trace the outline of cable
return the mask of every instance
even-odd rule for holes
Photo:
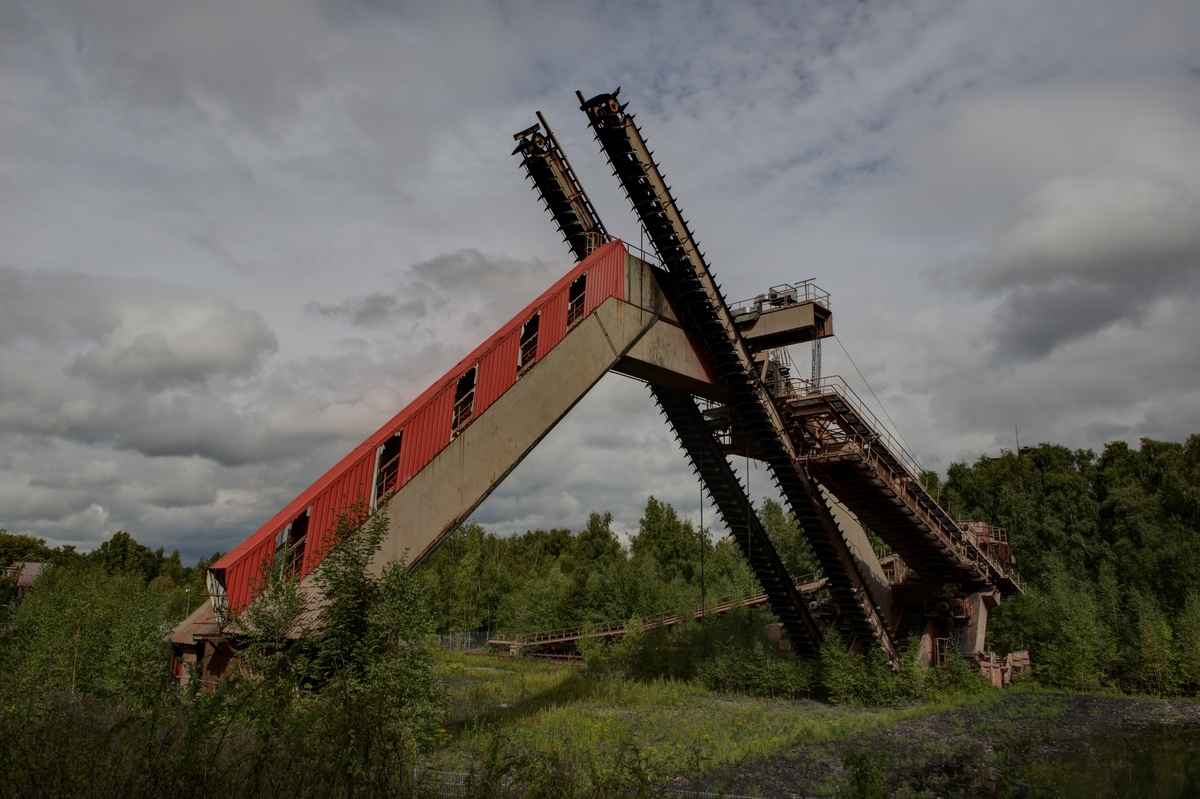
[[[893,431],[905,447],[915,461],[915,455],[912,455],[912,447],[904,437],[882,402],[878,397],[861,371],[840,340],[837,335],[833,335],[839,346],[850,362],[858,375],[865,385],[892,426]]]

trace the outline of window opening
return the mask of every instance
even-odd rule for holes
[[[569,287],[567,323],[568,328],[580,321],[583,317],[587,274],[582,274]]]
[[[282,553],[286,560],[288,570],[293,573],[298,572],[303,564],[311,507],[278,532],[276,539],[276,553],[277,557]]]
[[[537,354],[538,334],[541,313],[537,313],[523,325],[520,336],[518,358],[518,374],[522,373],[534,363]]]
[[[452,425],[452,433],[457,434],[472,418],[475,393],[477,367],[473,367],[459,379],[456,385]]]
[[[377,509],[382,502],[392,491],[396,490],[396,484],[399,468],[399,459],[403,430],[397,432],[378,448],[377,454],[376,477],[372,502],[372,509]]]

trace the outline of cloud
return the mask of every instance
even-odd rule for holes
[[[304,308],[309,314],[330,319],[342,319],[357,327],[392,327],[406,332],[409,346],[423,342],[432,345],[471,348],[544,291],[562,270],[562,265],[536,259],[521,259],[490,255],[474,250],[462,250],[414,263],[405,273],[394,290],[349,297],[335,304],[311,303]]]
[[[425,309],[420,299],[402,304],[396,295],[374,292],[361,297],[349,298],[337,304],[310,303],[304,307],[306,311],[316,316],[331,318],[346,318],[352,325],[366,327],[375,327],[383,325],[396,318],[424,317]]]
[[[0,345],[25,339],[41,345],[84,348],[67,367],[68,373],[115,385],[136,382],[157,390],[184,383],[198,383],[217,375],[236,377],[254,373],[278,345],[275,336],[260,316],[198,291],[147,281],[114,280],[74,273],[28,272],[0,267]]]
[[[1091,446],[1107,435],[1179,437],[1194,429],[1198,371],[1186,352],[1194,281],[1199,5],[1183,0],[1018,3],[930,0],[845,4],[769,1],[755,4],[474,2],[438,4],[151,0],[14,0],[0,5],[0,305],[0,525],[90,547],[119,528],[192,557],[236,544],[569,268],[569,254],[517,168],[509,135],[545,111],[608,228],[637,242],[638,229],[572,95],[623,87],[731,300],[810,275],[834,294],[836,328],[922,458],[940,464],[1004,444],[1015,422],[1031,435]],[[588,510],[611,510],[628,530],[650,492],[696,514],[699,488],[640,385],[606,379],[478,511],[497,530],[582,523]],[[854,372],[827,346],[827,371]]]
[[[910,189],[917,188],[926,214],[945,214],[954,222],[980,225],[982,253],[965,258],[950,275],[963,290],[998,301],[990,330],[998,359],[1038,359],[1066,343],[1121,322],[1138,323],[1156,300],[1180,293],[1194,297],[1200,288],[1200,109],[1195,78],[1173,77],[1085,87],[1053,85],[1003,92],[946,110],[940,128],[929,132],[910,153]]]

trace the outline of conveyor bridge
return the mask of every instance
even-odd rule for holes
[[[762,600],[776,614],[793,649],[810,652],[831,632],[857,649],[878,648],[895,663],[904,632],[920,632],[924,646],[956,629],[963,654],[981,653],[987,610],[1003,595],[1023,591],[1004,534],[980,523],[956,523],[920,485],[916,463],[838,379],[796,380],[777,349],[833,335],[830,296],[808,281],[776,286],[750,301],[729,306],[634,119],[616,97],[619,91],[579,102],[657,257],[658,263],[609,235],[545,120],[515,136],[522,166],[578,262],[557,282],[210,569],[211,612],[223,626],[249,603],[263,570],[283,557],[301,578],[310,574],[330,547],[338,517],[387,511],[390,527],[373,568],[400,557],[416,569],[604,375],[612,370],[644,381],[763,589]],[[818,624],[769,537],[727,457],[735,451],[762,462],[813,548],[832,607],[832,624]],[[876,533],[895,553],[884,569],[867,533]],[[958,592],[954,603],[942,602],[948,585]]]

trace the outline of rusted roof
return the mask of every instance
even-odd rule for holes
[[[296,586],[303,607],[290,628],[285,634],[286,638],[296,640],[312,636],[319,632],[323,623],[323,612],[327,603],[320,589],[310,577]],[[224,631],[233,636],[254,634],[254,630],[249,626],[245,616],[239,615],[229,619]]]
[[[10,578],[15,577],[19,588],[25,588],[30,587],[41,573],[51,565],[41,562],[22,562],[18,561],[3,569],[5,576]]]
[[[206,600],[173,630],[169,637],[170,643],[182,645],[193,645],[200,639],[219,637],[221,632],[214,609],[210,600]]]

